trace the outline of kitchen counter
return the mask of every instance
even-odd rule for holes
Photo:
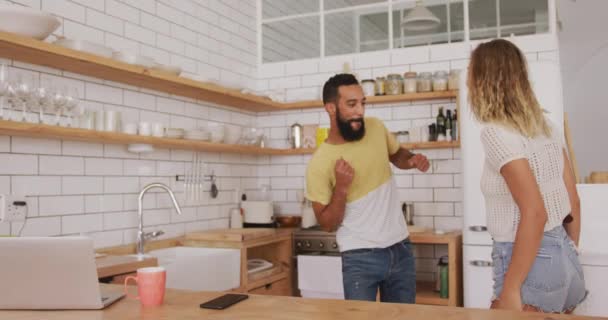
[[[209,230],[187,233],[184,238],[183,243],[185,245],[231,248],[237,248],[257,246],[270,242],[275,241],[280,238],[291,238],[292,234],[295,229],[289,228],[241,228],[239,229],[219,229]]]
[[[200,309],[199,304],[221,295],[222,293],[180,291],[167,289],[164,306],[148,308],[140,307],[139,302],[135,300],[124,298],[104,310],[80,311],[0,311],[0,319],[37,320],[43,318],[49,320],[77,320],[170,319],[258,319],[279,320],[291,319],[296,320],[303,319],[327,320],[342,319],[354,320],[361,319],[418,319],[483,320],[540,319],[601,319],[599,318],[570,316],[555,314],[550,315],[535,313],[519,313],[521,312],[469,309],[450,307],[442,307],[339,300],[322,300],[287,297],[252,295],[247,299],[225,310],[214,310]],[[103,285],[106,289],[121,291],[123,286],[111,285]],[[130,288],[134,294],[136,288]]]

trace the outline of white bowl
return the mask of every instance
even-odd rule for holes
[[[112,58],[119,61],[148,68],[152,68],[157,64],[152,58],[136,54],[132,52],[126,51],[122,51],[118,52],[114,52],[112,55]]]
[[[22,36],[31,37],[39,40],[43,40],[46,38],[61,25],[60,20],[50,14],[32,8],[14,5],[0,5],[0,31],[18,34]]]
[[[108,47],[104,46],[91,42],[83,40],[75,40],[63,38],[56,41],[53,43],[63,47],[85,52],[108,58],[112,58],[112,49]]]

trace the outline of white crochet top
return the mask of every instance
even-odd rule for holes
[[[564,167],[563,146],[563,138],[556,126],[552,125],[552,134],[549,139],[543,135],[533,138],[528,138],[513,130],[497,124],[486,124],[481,130],[481,139],[485,152],[486,158],[481,180],[481,189],[485,199],[488,230],[494,241],[513,243],[520,219],[520,211],[510,192],[508,187],[500,172],[501,167],[511,161],[518,159],[527,159],[540,189],[548,216],[548,220],[544,229],[546,231],[562,224],[563,219],[570,213],[571,207],[566,187],[563,178]]]

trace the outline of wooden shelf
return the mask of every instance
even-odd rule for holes
[[[462,233],[459,231],[454,231],[443,234],[436,234],[431,231],[427,232],[414,232],[410,233],[410,241],[414,244],[442,244],[447,245],[448,264],[449,298],[445,299],[440,298],[438,293],[434,291],[434,284],[427,282],[417,282],[417,292],[416,303],[425,304],[456,306],[463,306],[462,277]]]
[[[267,284],[275,282],[289,277],[290,270],[285,270],[281,272],[267,277],[252,281],[249,281],[246,287],[247,290],[250,290],[258,288]]]
[[[408,150],[417,149],[433,149],[456,148],[460,148],[460,141],[453,141],[449,142],[445,141],[446,142],[429,142],[409,143],[405,143],[400,145]],[[310,148],[303,148],[299,149],[292,149],[284,150],[287,154],[292,155],[301,155],[310,154],[314,153],[316,149]]]
[[[439,292],[435,292],[435,284],[431,282],[416,282],[416,303],[419,304],[431,305],[448,306],[449,304],[449,298],[441,298]]]
[[[115,60],[63,47],[42,41],[9,33],[0,32],[0,57],[16,60],[37,65],[41,65],[84,75],[131,85],[210,102],[253,112],[293,110],[297,109],[320,108],[324,104],[319,100],[306,101],[291,103],[282,103],[273,101],[266,97],[243,93],[238,90],[230,89],[211,83],[201,82],[125,63]],[[417,93],[389,96],[374,96],[367,99],[368,103],[383,103],[440,99],[449,99],[457,97],[457,91],[445,91],[441,92]]]
[[[150,144],[156,147],[161,148],[202,151],[259,155],[291,155],[312,154],[315,149],[284,149],[262,148],[254,146],[224,144],[201,141],[181,139],[160,138],[147,136],[132,135],[120,133],[61,127],[48,125],[0,120],[0,135],[21,136],[26,137],[47,139],[49,138],[96,143],[117,144],[132,144],[141,143]],[[405,144],[404,147],[412,149],[449,148],[460,146],[458,142],[429,142],[420,144]]]
[[[0,120],[0,135],[21,136],[26,137],[46,139],[58,139],[96,143],[115,144],[135,144],[139,143],[150,144],[156,147],[163,148],[215,152],[260,155],[290,155],[292,150],[288,149],[282,149],[262,148],[253,146],[224,144],[193,140],[179,139],[160,138],[148,136],[130,135],[121,133],[97,131],[74,128],[69,128],[47,125],[8,121],[4,121]]]
[[[187,97],[211,102],[250,111],[270,111],[279,109],[281,105],[267,98],[249,94],[244,94],[237,90],[228,89],[211,83],[204,83],[133,65],[91,54],[66,48],[46,42],[9,33],[0,32],[0,56],[28,63],[50,67],[89,76]]]
[[[442,91],[438,92],[430,92],[412,93],[397,95],[373,96],[367,97],[366,103],[371,104],[379,104],[397,102],[426,100],[443,99],[450,99],[457,98],[458,94],[458,91]],[[304,101],[291,103],[285,103],[280,106],[280,110],[306,109],[311,108],[318,108],[323,107],[323,102],[320,100],[312,100],[308,101]]]

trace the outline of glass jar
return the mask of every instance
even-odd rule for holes
[[[366,79],[361,81],[361,85],[365,96],[374,96],[375,94],[375,81],[371,79]]]
[[[436,71],[433,77],[433,91],[446,91],[448,87],[448,77],[446,72],[444,71]]]
[[[400,144],[409,143],[409,132],[407,131],[399,131],[395,133],[396,139]]]
[[[458,90],[459,88],[459,82],[460,74],[460,70],[451,70],[449,75],[448,82],[448,90]]]
[[[432,89],[432,76],[430,72],[422,72],[421,74],[420,72],[417,82],[417,92],[430,92]]]
[[[406,72],[404,75],[404,93],[413,93],[417,92],[417,73],[415,72]]]
[[[389,95],[398,95],[402,93],[403,85],[402,77],[398,74],[389,74],[388,77],[386,84],[386,94]]]
[[[380,96],[385,95],[385,82],[386,82],[384,77],[377,77],[375,83],[375,95]]]

